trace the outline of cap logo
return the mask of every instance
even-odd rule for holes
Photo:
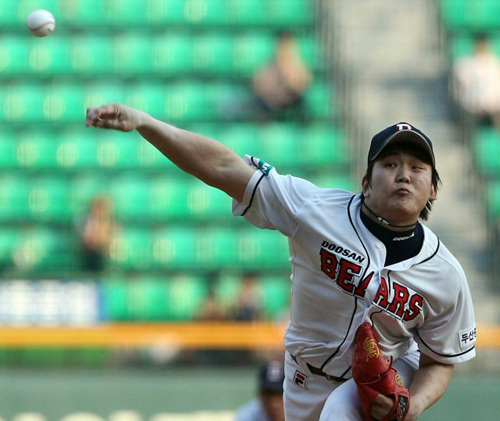
[[[397,124],[397,127],[399,131],[404,130],[413,130],[412,126],[411,126],[408,124]]]

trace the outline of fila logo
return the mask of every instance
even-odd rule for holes
[[[397,124],[398,131],[399,130],[413,130],[412,126],[411,126],[408,124]]]
[[[303,388],[307,388],[306,387],[307,376],[299,371],[297,369],[294,376],[294,382],[299,386]]]

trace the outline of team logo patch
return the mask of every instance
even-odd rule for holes
[[[270,171],[274,168],[273,165],[270,164],[266,162],[259,158],[258,167],[261,171],[263,173],[266,175],[268,175]]]
[[[397,385],[401,387],[404,387],[404,384],[402,379],[399,374],[396,374],[395,379]]]
[[[377,343],[374,339],[370,338],[367,337],[364,342],[363,345],[366,356],[366,361],[370,360],[368,359],[376,358],[380,355],[380,351]]]
[[[299,371],[297,370],[295,373],[294,377],[294,381],[297,385],[301,387],[306,388],[306,386],[307,376]]]

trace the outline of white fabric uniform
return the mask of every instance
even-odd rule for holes
[[[424,245],[416,257],[385,267],[386,250],[384,245],[365,227],[360,218],[361,196],[346,191],[320,188],[305,180],[287,175],[280,175],[272,166],[257,158],[246,156],[246,162],[257,168],[246,189],[242,203],[233,201],[233,214],[242,216],[257,227],[278,230],[289,238],[292,290],[290,320],[285,337],[285,347],[295,361],[302,369],[292,374],[288,366],[285,387],[285,411],[288,419],[294,419],[291,401],[300,402],[301,398],[289,399],[290,394],[305,393],[313,378],[324,378],[304,369],[309,364],[336,378],[347,379],[351,377],[352,342],[356,328],[364,319],[371,320],[381,337],[380,346],[387,356],[398,358],[416,351],[417,343],[420,351],[443,363],[453,364],[468,360],[475,356],[475,323],[472,302],[464,273],[459,263],[433,233],[424,225]]]

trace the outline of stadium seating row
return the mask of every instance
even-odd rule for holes
[[[498,17],[500,13],[500,2],[497,0],[440,0],[441,17],[447,30],[454,32],[464,31],[481,32],[500,29],[500,21]]]
[[[246,78],[272,59],[277,39],[275,34],[266,30],[239,32],[229,31],[193,32],[167,30],[160,32],[147,31],[126,33],[76,34],[65,36],[52,36],[42,41],[22,34],[5,34],[0,37],[0,70],[2,77],[29,75],[36,75],[54,77],[64,75],[91,77],[107,75],[125,77],[159,74],[165,77],[183,75],[204,75],[217,77]],[[312,70],[317,71],[321,68],[319,47],[316,39],[309,34],[297,38],[302,56]]]
[[[203,26],[271,26],[275,28],[286,28],[310,26],[314,21],[314,0],[127,0],[125,7],[122,0],[46,0],[42,3],[44,8],[52,11],[57,21],[60,30],[86,29],[90,27],[103,27],[117,29],[136,27],[147,27],[180,25]],[[39,4],[29,0],[2,0],[2,7],[0,11],[0,24],[4,27],[15,27],[24,24],[27,15]]]
[[[478,171],[483,176],[490,179],[495,178],[500,179],[500,132],[494,128],[482,128],[477,133],[474,139],[471,143]]]
[[[440,0],[440,9],[442,22],[449,39],[450,61],[452,65],[461,57],[472,55],[475,36],[487,34],[490,40],[490,44],[494,52],[500,57],[500,39],[499,35],[500,23],[498,16],[500,12],[500,2],[496,0]],[[498,158],[500,154],[500,132],[494,128],[477,127],[471,130],[472,135],[468,144],[475,163],[477,174],[481,177],[484,188],[482,192],[485,203],[485,213],[492,233],[491,237],[493,249],[500,247],[500,162]]]
[[[0,87],[0,123],[16,123],[29,124],[38,122],[53,123],[83,123],[86,107],[107,102],[121,102],[137,107],[158,117],[172,122],[209,121],[241,119],[253,120],[256,116],[251,112],[253,100],[250,87],[245,83],[236,83],[222,82],[208,83],[198,79],[167,82],[161,80],[144,82],[127,82],[123,79],[120,83],[105,81],[83,84],[78,80],[70,82],[63,80],[51,81],[44,83],[27,81],[2,83]],[[335,96],[326,81],[317,80],[307,91],[305,100],[307,111],[313,120],[326,119],[336,115]],[[230,111],[240,107],[246,107],[249,112],[236,114]]]
[[[255,229],[237,218],[226,226],[213,224],[203,227],[176,224],[162,225],[154,228],[129,225],[120,228],[113,238],[110,258],[108,264],[110,270],[140,273],[148,273],[154,271],[163,271],[182,270],[190,272],[202,270],[236,269],[283,270],[289,269],[287,260],[288,248],[286,238],[277,232]],[[27,276],[54,276],[63,278],[72,272],[76,274],[80,271],[78,236],[75,227],[65,228],[54,228],[38,225],[30,227],[7,227],[0,232],[0,266],[3,272]]]
[[[477,131],[471,144],[477,172],[483,178],[485,185],[485,190],[484,195],[487,208],[486,212],[488,219],[492,225],[497,227],[498,232],[500,233],[500,139],[500,131],[492,127],[488,128],[483,128]]]
[[[241,278],[233,275],[226,275],[214,281],[215,285],[209,284],[205,278],[195,275],[184,275],[170,277],[153,277],[147,278],[143,277],[136,280],[111,279],[101,284],[103,305],[102,309],[104,319],[115,321],[157,321],[161,320],[178,321],[194,320],[199,314],[211,290],[215,299],[220,305],[222,310],[229,310],[237,304],[242,287]],[[286,275],[263,275],[257,282],[257,290],[260,296],[264,319],[275,320],[284,316],[287,311],[290,295],[290,282]]]
[[[196,222],[227,218],[231,211],[231,199],[226,194],[195,179],[181,175],[156,174],[148,176],[143,174],[122,174],[106,177],[102,174],[84,174],[62,177],[53,174],[26,176],[22,174],[15,175],[11,174],[0,175],[0,223],[11,224],[18,224],[37,221],[59,225],[68,225],[84,215],[92,198],[101,195],[108,196],[111,200],[116,220],[125,223],[130,222],[148,225],[153,223],[183,220]],[[352,189],[350,178],[338,175],[333,171],[308,178],[322,187]]]
[[[473,53],[474,47],[474,41],[475,35],[469,32],[451,36],[450,41],[450,47],[451,61],[453,62],[460,58],[465,56],[469,56]],[[500,57],[500,37],[497,33],[492,33],[489,39],[492,50]]]
[[[0,146],[0,171],[17,169],[38,171],[42,170],[77,171],[94,169],[107,170],[150,170],[163,171],[173,168],[173,164],[137,134],[127,134],[116,132],[104,132],[80,126],[66,126],[60,129],[41,128],[37,130],[30,128],[24,128],[13,130],[6,126],[0,128],[2,139]],[[259,126],[251,124],[208,124],[201,126],[192,126],[193,130],[218,139],[242,156],[248,154],[261,157],[282,170],[294,169],[299,170],[308,167],[342,169],[347,161],[348,153],[343,131],[330,123],[314,123],[302,126],[292,123],[267,123]]]

